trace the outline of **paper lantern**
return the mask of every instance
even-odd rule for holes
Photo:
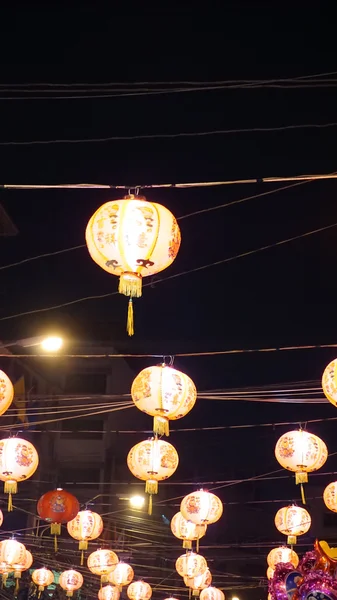
[[[14,388],[12,383],[8,376],[0,369],[0,415],[4,414],[11,404],[13,400],[14,396]]]
[[[86,242],[90,256],[100,267],[109,273],[120,277],[119,284],[119,293],[129,296],[127,331],[130,336],[134,334],[132,298],[142,296],[142,277],[151,276],[167,268],[175,259],[179,250],[181,239],[179,227],[175,218],[169,210],[159,204],[146,201],[145,197],[129,195],[123,199],[110,201],[102,205],[90,219],[86,229]]]
[[[205,535],[207,528],[206,524],[197,525],[187,520],[182,516],[181,512],[177,512],[173,517],[171,521],[171,530],[173,535],[179,539],[183,540],[183,548],[192,549],[192,541],[197,541],[197,552],[199,539]]]
[[[169,420],[176,420],[181,418],[187,414],[193,407],[196,401],[197,393],[194,383],[187,375],[169,366],[164,364],[156,366],[148,367],[142,370],[134,380],[131,389],[131,396],[133,401],[138,409],[154,417],[154,432],[160,435],[169,435]]]
[[[205,558],[199,554],[192,552],[188,552],[180,556],[176,561],[175,566],[178,573],[180,575],[183,577],[196,577],[203,574],[207,568],[207,562]]]
[[[0,568],[9,570],[7,572],[15,571],[18,567],[25,562],[26,554],[27,551],[25,545],[21,543],[14,539],[8,539],[0,542]]]
[[[117,586],[106,585],[99,590],[98,595],[99,600],[119,600],[120,596],[120,591]]]
[[[37,504],[37,510],[38,514],[42,519],[51,523],[50,533],[54,535],[55,551],[57,551],[57,536],[61,534],[61,524],[74,519],[78,513],[80,508],[79,503],[76,497],[61,488],[57,488],[44,494],[39,500]]]
[[[296,544],[297,536],[305,534],[309,531],[311,524],[311,518],[306,509],[295,505],[290,505],[292,506],[284,507],[278,510],[275,517],[275,525],[279,532],[288,536],[287,543],[291,545]]]
[[[152,495],[158,493],[158,482],[167,479],[176,471],[179,462],[179,458],[176,450],[171,444],[156,437],[151,439],[141,442],[132,447],[127,457],[127,464],[129,469],[134,476],[146,482],[145,492],[150,494],[149,510],[149,514],[152,514]]]
[[[335,482],[331,482],[325,489],[323,493],[323,499],[325,504],[328,509],[334,512],[337,512],[337,481]]]
[[[1,510],[0,508],[0,528],[3,523],[3,514]]]
[[[103,522],[99,514],[88,510],[83,511],[79,511],[75,518],[67,523],[67,529],[70,536],[79,541],[79,548],[82,552],[81,557],[81,564],[83,564],[83,551],[88,548],[88,542],[99,537],[103,530]]]
[[[308,482],[308,473],[317,470],[323,466],[327,459],[328,455],[328,451],[325,443],[317,436],[302,430],[294,430],[286,433],[279,438],[275,448],[275,455],[277,460],[282,467],[295,473],[296,484],[301,484],[302,500],[305,505],[305,499],[302,484]]]
[[[299,563],[299,558],[296,552],[289,548],[285,546],[281,546],[273,549],[270,551],[267,557],[267,561],[268,565],[274,569],[276,565],[281,562],[284,563],[290,563],[296,568]]]
[[[266,575],[268,579],[269,580],[273,578],[275,571],[275,569],[269,566],[266,572]]]
[[[192,590],[192,596],[199,596],[200,591],[210,586],[212,582],[212,576],[210,570],[207,568],[203,574],[196,577],[188,578],[190,577],[184,577],[184,582],[186,586]]]
[[[14,578],[17,580],[21,579],[21,573],[27,570],[32,566],[33,562],[33,557],[30,551],[26,550],[25,555],[23,561],[15,566],[14,574]],[[18,581],[16,583],[16,589],[18,589]]]
[[[89,555],[87,561],[87,565],[89,569],[92,573],[101,577],[101,582],[104,583],[108,582],[107,575],[113,571],[118,563],[118,557],[116,553],[111,550],[105,549],[99,549]]]
[[[47,587],[53,583],[54,581],[54,577],[53,572],[48,569],[43,567],[38,569],[34,570],[32,574],[32,579],[34,583],[38,586],[38,590],[40,593],[44,591],[45,587]]]
[[[127,563],[119,562],[111,573],[109,573],[108,578],[109,583],[117,587],[121,590],[123,586],[128,585],[131,583],[134,577],[134,572],[131,566]]]
[[[203,489],[191,493],[184,497],[180,506],[180,511],[184,518],[198,525],[214,523],[219,520],[222,515],[223,507],[221,500],[214,494]]]
[[[200,600],[225,600],[225,596],[223,592],[219,589],[215,587],[210,586],[202,590],[200,594]]]
[[[66,595],[69,597],[73,596],[73,592],[81,588],[83,584],[83,578],[82,574],[72,569],[62,572],[59,578],[59,585],[66,591]]]
[[[29,442],[21,438],[13,437],[0,440],[0,480],[5,481],[4,490],[5,494],[9,494],[8,505],[8,511],[13,510],[12,503],[12,494],[17,493],[17,483],[31,477],[35,472],[38,466],[39,461],[37,452],[34,446]]]
[[[152,589],[150,585],[146,582],[140,580],[130,584],[127,589],[127,595],[130,600],[149,600],[152,595]]]
[[[328,400],[335,406],[337,406],[337,381],[336,376],[337,358],[328,364],[323,373],[322,380],[322,388],[325,395]]]

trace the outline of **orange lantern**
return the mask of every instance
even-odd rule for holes
[[[88,548],[88,542],[99,537],[103,529],[103,521],[99,514],[88,510],[83,511],[79,511],[75,518],[67,523],[67,529],[70,536],[79,541],[79,548],[82,552],[81,557],[81,565],[83,565],[83,557],[84,559],[83,551]]]
[[[129,195],[122,199],[110,201],[102,205],[90,219],[86,229],[86,242],[90,256],[100,267],[109,273],[120,277],[119,282],[119,293],[126,295],[129,299],[127,331],[130,336],[134,334],[132,298],[142,296],[142,277],[151,276],[167,268],[176,258],[180,246],[181,238],[179,227],[175,218],[169,210],[159,204],[146,201],[145,197]]]
[[[196,524],[186,520],[182,515],[180,511],[173,516],[171,523],[171,530],[174,536],[179,539],[183,540],[183,548],[192,549],[192,541],[197,541],[197,553],[198,551],[199,539],[205,535],[207,528],[207,524],[196,525]]]
[[[328,400],[335,406],[337,406],[337,381],[336,376],[337,358],[328,364],[323,373],[322,380],[322,388],[325,395]]]
[[[214,523],[219,520],[222,515],[223,507],[221,500],[214,494],[203,489],[191,493],[184,497],[180,506],[180,512],[184,518],[198,525]]]
[[[306,509],[294,505],[284,507],[278,510],[275,517],[275,525],[279,532],[288,536],[287,543],[291,545],[296,544],[297,536],[305,534],[309,531],[311,524],[311,518]]]
[[[75,518],[80,508],[79,503],[76,497],[61,488],[57,488],[44,494],[39,500],[37,504],[37,511],[39,516],[52,524],[50,529],[51,535],[54,535],[55,551],[57,551],[57,536],[61,534],[61,524],[69,521]]]
[[[331,482],[325,489],[323,493],[323,499],[326,507],[333,512],[337,512],[337,482]]]
[[[32,575],[32,579],[34,583],[38,586],[39,595],[39,597],[44,590],[44,589],[50,585],[54,582],[54,577],[53,572],[48,569],[43,567],[44,568],[37,569],[33,571]]]
[[[200,594],[200,600],[225,600],[225,596],[223,592],[219,589],[215,587],[210,586],[202,590]]]
[[[186,415],[193,407],[196,401],[197,393],[194,383],[187,375],[169,366],[163,364],[156,366],[148,367],[142,370],[134,380],[131,389],[131,396],[133,401],[138,409],[154,417],[154,421],[153,432],[159,435],[169,435],[169,420],[174,420],[179,419]]]
[[[291,549],[285,546],[281,546],[273,549],[270,551],[267,557],[267,562],[269,566],[274,569],[276,565],[281,562],[284,563],[290,563],[296,568],[299,563],[299,558],[296,552]]]
[[[149,600],[152,595],[152,589],[150,585],[146,582],[140,580],[130,584],[127,589],[127,595],[130,600]]]
[[[192,552],[188,552],[180,556],[176,561],[175,566],[177,571],[180,576],[185,577],[196,577],[203,574],[207,568],[207,563],[206,559],[202,556],[196,553]]]
[[[273,578],[275,571],[275,569],[269,566],[266,572],[266,575],[268,579],[269,580]]]
[[[13,400],[14,396],[14,388],[12,383],[8,376],[0,369],[0,415],[4,414],[11,404]]]
[[[184,577],[184,582],[186,586],[192,590],[192,596],[199,596],[200,591],[210,586],[212,582],[212,576],[210,570],[207,568],[203,574],[196,577],[188,578],[190,577]]]
[[[117,586],[106,585],[99,590],[98,595],[99,600],[119,600],[120,596],[120,591]]]
[[[39,461],[37,452],[34,446],[29,442],[20,438],[14,437],[5,439],[0,441],[0,480],[5,481],[4,490],[5,494],[9,494],[8,505],[8,511],[13,510],[12,505],[12,494],[17,493],[17,482],[25,480],[31,477],[35,472],[38,466]]]
[[[118,557],[116,553],[111,550],[105,549],[100,549],[90,554],[87,560],[87,565],[89,569],[92,573],[101,577],[101,583],[107,583],[108,580],[107,575],[113,571],[118,563]]]
[[[83,578],[82,574],[74,570],[68,570],[61,573],[59,580],[59,584],[66,592],[67,597],[73,596],[73,592],[81,588],[83,584]]]
[[[164,480],[170,477],[176,471],[179,462],[179,458],[176,450],[171,444],[156,437],[151,439],[141,442],[132,447],[127,457],[127,464],[129,469],[134,476],[138,478],[146,481],[146,485],[145,490],[150,496],[149,508],[148,512],[152,515],[152,495],[158,493],[158,481]]]
[[[134,572],[131,566],[127,563],[119,562],[111,573],[109,573],[108,578],[109,583],[113,585],[118,587],[121,592],[123,586],[128,585],[131,583],[134,577]]]

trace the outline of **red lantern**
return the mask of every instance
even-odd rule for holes
[[[37,506],[37,512],[42,519],[51,523],[51,534],[55,536],[55,552],[57,549],[57,540],[56,536],[61,534],[61,524],[66,523],[74,519],[78,513],[80,509],[79,503],[76,497],[61,488],[57,488],[44,494],[39,500]]]

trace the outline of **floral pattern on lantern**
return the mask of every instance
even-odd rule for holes
[[[4,490],[5,494],[9,494],[8,505],[8,511],[12,511],[12,494],[17,493],[17,483],[31,477],[35,472],[39,463],[38,454],[32,443],[20,438],[14,437],[0,440],[0,480],[5,481]]]
[[[285,546],[281,546],[273,549],[270,551],[267,557],[267,561],[268,565],[274,569],[276,565],[281,562],[284,563],[290,563],[296,568],[299,563],[299,558],[296,552],[289,548]]]
[[[133,401],[138,409],[154,417],[154,424],[153,431],[159,435],[169,435],[169,420],[176,420],[185,416],[193,407],[196,401],[197,393],[194,383],[187,375],[169,366],[164,364],[156,366],[148,367],[142,370],[133,381],[131,389],[131,396]]]
[[[127,595],[130,600],[149,600],[152,595],[152,589],[150,585],[144,581],[140,580],[130,584],[127,589]]]
[[[205,558],[199,554],[192,552],[188,552],[180,556],[176,561],[175,566],[177,571],[180,576],[185,577],[196,577],[203,574],[207,568],[207,562]]]
[[[223,507],[221,500],[213,493],[201,489],[201,490],[191,493],[184,497],[180,506],[180,511],[184,518],[198,525],[215,523],[217,521],[222,517]]]
[[[142,296],[142,277],[151,276],[167,268],[175,259],[179,250],[181,239],[180,231],[177,221],[170,211],[160,204],[149,202],[143,197],[130,195],[122,199],[110,201],[102,205],[93,215],[89,221],[85,233],[87,248],[92,259],[103,269],[109,273],[120,277],[119,284],[119,292],[129,297],[129,309],[127,330],[129,335],[133,335],[133,325],[132,298]]]
[[[225,600],[225,596],[223,592],[219,589],[215,587],[210,586],[202,590],[200,594],[200,600]]]
[[[192,545],[192,541],[199,541],[205,534],[207,529],[207,525],[205,524],[198,525],[190,521],[186,520],[180,512],[177,512],[173,517],[171,521],[171,530],[174,536],[179,539],[183,540],[183,548],[191,549]]]
[[[282,467],[296,473],[296,483],[303,483],[308,481],[307,473],[320,469],[327,460],[328,452],[326,445],[319,437],[304,430],[294,430],[286,433],[279,438],[275,448],[275,455],[277,460]]]
[[[101,577],[101,582],[105,584],[108,580],[107,575],[113,571],[118,563],[118,557],[116,553],[111,550],[107,549],[99,549],[89,555],[87,561],[87,565],[89,569],[92,573]]]
[[[12,383],[8,376],[0,369],[0,415],[4,414],[11,404],[13,400],[14,396],[14,388]]]
[[[62,572],[59,579],[59,585],[66,591],[66,595],[69,597],[73,596],[73,592],[81,588],[83,584],[83,578],[82,574],[77,571],[71,569],[66,571]]]
[[[117,587],[121,590],[122,587],[131,583],[134,577],[134,572],[131,566],[127,563],[119,562],[112,572],[108,574],[108,579],[109,583]]]
[[[39,592],[42,592],[43,590],[54,582],[54,577],[53,572],[48,569],[43,567],[44,568],[37,569],[33,571],[32,575],[32,579],[33,581],[38,587]]]
[[[277,511],[275,518],[275,525],[279,532],[288,536],[287,543],[291,545],[296,544],[297,536],[305,534],[309,531],[311,524],[311,518],[307,510],[301,507],[294,505],[282,508]]]
[[[193,590],[193,596],[198,596],[200,591],[210,586],[212,582],[212,576],[210,570],[207,568],[205,572],[201,575],[192,578],[186,577],[183,578],[185,585],[189,588]]]
[[[145,492],[150,494],[149,513],[152,514],[152,495],[158,493],[158,482],[167,479],[177,470],[179,459],[176,449],[169,443],[156,437],[151,439],[141,442],[132,447],[127,457],[127,464],[129,469],[134,476],[146,482]]]
[[[88,541],[94,540],[100,536],[103,530],[103,521],[99,514],[88,510],[79,511],[75,518],[67,523],[67,529],[70,536],[79,541],[79,549],[82,550],[81,559],[81,564],[83,564],[83,551],[88,548]]]
[[[333,512],[337,512],[337,480],[336,482],[332,482],[329,484],[327,486],[324,490],[323,495],[323,499],[326,507]]]
[[[99,600],[119,600],[120,596],[120,591],[117,586],[106,585],[99,590],[98,595]]]
[[[322,380],[322,388],[325,395],[328,400],[335,406],[337,406],[337,381],[336,376],[337,358],[328,364],[323,373]]]

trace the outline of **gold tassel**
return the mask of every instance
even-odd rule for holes
[[[19,590],[19,579],[17,576],[15,580],[16,581],[15,585],[14,594],[16,596]]]
[[[137,297],[142,297],[142,277],[140,274],[132,272],[125,272],[120,276],[119,283],[119,293],[127,296],[132,298]]]
[[[131,296],[128,303],[127,323],[127,333],[131,338],[134,334],[134,321],[133,306],[133,302]]]
[[[72,597],[73,595],[73,591],[67,591],[66,594],[67,597]]]
[[[59,523],[52,523],[50,529],[51,535],[60,535],[61,533],[61,524]]]
[[[291,546],[295,545],[297,541],[297,537],[292,535],[289,535],[287,538],[287,544]]]
[[[80,565],[83,566],[84,564],[84,550],[82,550],[81,555]]]
[[[58,551],[57,535],[55,533],[54,540],[54,552],[57,553]]]
[[[6,587],[6,583],[8,578],[8,573],[3,573],[2,576],[2,589],[5,585]]]
[[[198,536],[196,543],[196,552],[199,553],[199,538]]]
[[[199,596],[199,590],[197,589],[193,589],[192,596],[197,597]]]
[[[169,421],[166,417],[157,415],[154,418],[153,430],[155,434],[162,436],[162,435],[169,436]]]
[[[14,511],[13,510],[12,498],[12,494],[18,493],[17,492],[17,482],[12,480],[10,481],[5,481],[4,488],[4,493],[9,495],[8,496],[8,512]]]
[[[8,512],[12,512],[13,511],[12,496],[11,492],[9,492],[8,499]]]
[[[148,513],[151,517],[152,513],[153,504],[152,501],[152,494],[150,494],[149,499],[148,509]]]
[[[158,492],[158,482],[154,480],[147,480],[146,482],[145,491],[146,493],[151,494],[157,494]]]
[[[87,550],[88,548],[88,541],[86,540],[81,540],[79,543],[79,550]]]
[[[306,502],[304,488],[302,482],[300,485],[301,493],[302,502],[305,506]]]
[[[308,481],[308,474],[305,472],[300,471],[295,473],[295,480],[296,484],[300,484],[307,483]]]
[[[190,540],[186,540],[186,538],[183,542],[183,548],[186,549],[192,549],[192,542]]]

